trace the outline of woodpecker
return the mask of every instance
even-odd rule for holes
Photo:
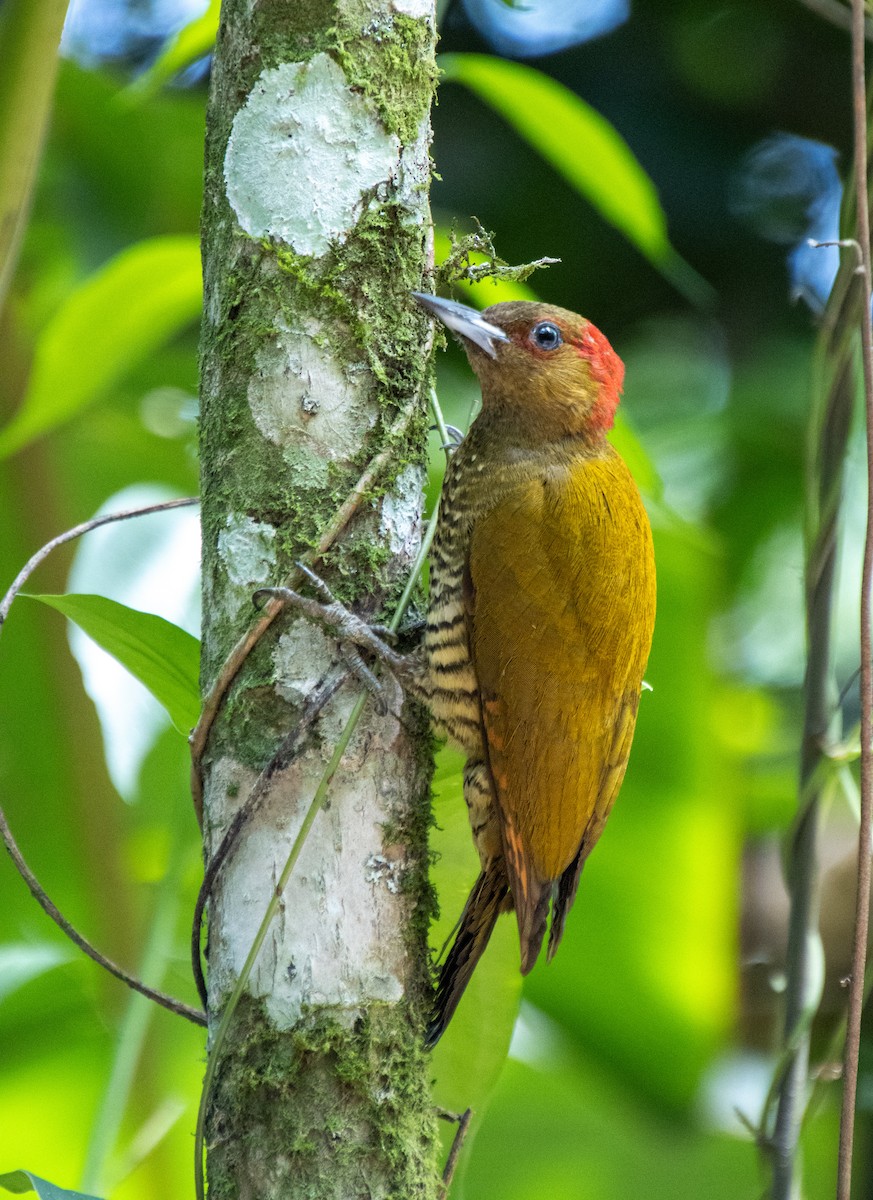
[[[436,729],[448,735],[466,755],[462,786],[481,867],[439,975],[425,1044],[432,1047],[442,1035],[502,912],[515,911],[519,934],[521,972],[527,975],[539,956],[551,913],[547,957],[556,953],[586,860],[604,827],[625,775],[653,630],[655,610],[655,566],[649,522],[632,474],[605,436],[613,424],[624,378],[623,364],[604,335],[588,320],[560,307],[530,302],[499,303],[481,312],[433,295],[413,293],[417,301],[459,338],[482,388],[482,409],[447,466],[431,557],[430,598],[422,649],[401,657],[365,624],[334,603],[321,582],[322,605],[284,589],[270,589],[333,625],[339,635],[379,654],[406,689],[429,705]]]

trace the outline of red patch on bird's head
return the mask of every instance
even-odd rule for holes
[[[612,428],[621,394],[624,376],[624,364],[602,332],[589,322],[578,336],[573,339],[573,344],[577,351],[589,364],[592,379],[599,385],[597,398],[590,415],[591,424],[606,431]]]

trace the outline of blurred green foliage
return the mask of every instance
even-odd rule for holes
[[[748,148],[779,128],[831,144],[849,157],[848,38],[791,0],[766,5],[702,0],[639,0],[627,25],[608,36],[532,66],[463,55],[485,49],[454,4],[444,20],[449,86],[434,114],[435,212],[441,229],[476,214],[509,261],[561,257],[529,282],[543,298],[585,313],[604,329],[628,365],[622,418],[614,436],[641,484],[653,519],[659,577],[659,616],[630,770],[607,833],[587,867],[559,957],[520,983],[513,922],[503,921],[434,1060],[437,1103],[478,1113],[453,1194],[471,1200],[758,1197],[765,1183],[755,1146],[732,1110],[757,1120],[777,1038],[784,909],[775,843],[792,821],[803,659],[800,513],[814,318],[789,302],[785,247],[761,240],[732,214],[730,194]],[[87,71],[62,63],[52,125],[17,275],[0,327],[0,577],[6,585],[35,548],[138,483],[186,496],[198,487],[191,411],[196,393],[197,238],[205,88],[161,87],[171,70],[204,51],[215,5],[137,85],[122,71]],[[193,1003],[186,938],[201,868],[183,737],[162,724],[122,801],[110,778],[97,719],[55,613],[18,602],[0,644],[0,788],[21,846],[62,910],[111,956]],[[191,1137],[202,1070],[202,1031],[133,997],[68,948],[10,868],[0,871],[0,1169],[26,1168],[59,1184],[125,1200],[190,1195]],[[435,846],[442,913],[433,945],[447,938],[477,871],[460,792],[458,755],[444,749],[437,760]],[[850,466],[839,610],[841,684],[852,672],[860,483]],[[833,1084],[804,1138],[809,1195],[831,1189],[835,1159]],[[439,361],[439,391],[449,422],[466,426],[477,401],[473,377],[454,345]],[[827,879],[830,974],[837,978],[846,957],[845,885]],[[848,854],[853,817],[836,803],[823,850],[829,872]],[[63,548],[42,567],[32,590],[64,593],[73,550]],[[459,292],[481,306],[506,298],[508,285],[484,281]],[[860,1125],[859,1195],[871,1191],[868,1120]],[[700,275],[715,291],[714,305],[689,304],[690,281]],[[431,501],[442,465],[434,438]]]

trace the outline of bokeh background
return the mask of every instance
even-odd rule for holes
[[[463,234],[478,217],[508,262],[561,258],[527,282],[543,298],[584,313],[606,332],[628,366],[618,443],[632,462],[653,519],[659,575],[659,618],[631,767],[607,834],[587,866],[560,956],[527,978],[520,1000],[511,922],[503,925],[434,1061],[437,1100],[455,1110],[473,1104],[478,1115],[453,1195],[473,1200],[759,1197],[768,1177],[753,1137],[778,1051],[786,908],[779,855],[795,809],[804,648],[802,592],[804,462],[817,325],[836,267],[836,250],[810,249],[804,239],[835,237],[850,145],[849,34],[800,0],[451,0],[440,9],[444,53],[500,56],[503,85],[474,86],[469,59],[452,58],[434,115],[434,210],[443,254],[453,222]],[[53,119],[20,264],[0,330],[0,582],[4,587],[39,544],[98,511],[196,492],[197,253],[209,33],[202,0],[74,0],[68,16]],[[60,907],[109,954],[188,1000],[187,927],[200,875],[200,851],[187,788],[187,746],[153,701],[56,613],[24,598],[17,602],[0,645],[0,787],[10,820],[30,861]],[[5,859],[0,866],[0,1171],[23,1167],[62,1185],[122,1199],[190,1196],[194,1121],[204,1060],[201,1031],[125,992],[59,937]],[[102,593],[197,631],[197,518],[179,513],[114,527],[54,556],[34,581],[33,591]],[[806,1194],[829,1194],[835,1177],[838,1088],[832,1067],[849,955],[856,797],[850,769],[835,778],[822,847],[826,973],[814,1040],[816,1103],[803,1137]],[[442,942],[476,872],[459,789],[457,756],[442,751],[435,780]],[[855,430],[848,469],[836,623],[838,686],[848,685],[857,666],[857,599],[863,515],[863,445]],[[461,353],[451,346],[439,364],[439,390],[449,421],[466,425],[477,397]],[[873,1196],[872,1083],[864,1053],[856,1194]],[[537,82],[530,69],[561,83],[560,101],[507,115],[506,96]],[[645,244],[652,212],[666,215],[668,249]],[[484,305],[505,294],[486,281],[457,293]],[[857,715],[850,688],[841,700],[848,727]],[[432,497],[442,458],[434,443]]]

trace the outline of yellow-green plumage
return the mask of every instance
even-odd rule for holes
[[[428,1041],[435,1042],[447,1024],[500,912],[514,906],[520,933],[522,971],[529,971],[538,956],[553,901],[550,955],[557,947],[585,859],[597,841],[622,782],[628,758],[654,620],[655,580],[650,528],[638,491],[626,466],[604,438],[620,394],[621,364],[602,335],[579,316],[548,305],[506,304],[481,314],[500,339],[478,346],[458,327],[483,388],[483,409],[447,470],[431,567],[431,601],[425,638],[428,667],[427,690],[435,722],[455,739],[468,755],[464,793],[482,866],[442,972]],[[537,344],[545,324],[560,333],[559,344],[545,349]]]

